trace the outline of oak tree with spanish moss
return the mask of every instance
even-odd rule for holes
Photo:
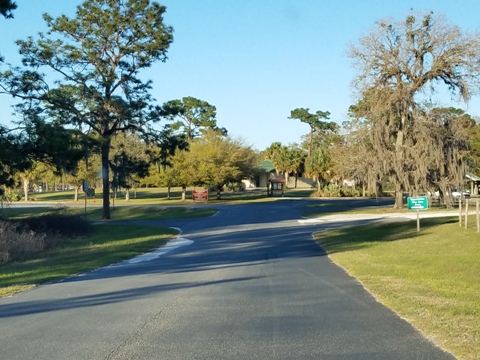
[[[367,119],[370,127],[371,154],[380,165],[378,177],[387,176],[395,186],[395,207],[399,208],[403,207],[403,193],[412,189],[412,177],[417,179],[428,174],[419,174],[428,167],[425,163],[417,167],[416,163],[421,160],[420,152],[438,151],[434,147],[428,148],[433,142],[425,140],[424,147],[417,147],[412,152],[412,146],[419,143],[415,136],[421,122],[428,121],[428,110],[421,101],[421,96],[428,92],[434,93],[443,84],[454,97],[467,102],[479,84],[480,39],[478,35],[465,33],[459,27],[449,24],[444,17],[431,13],[417,15],[408,15],[404,21],[384,20],[377,22],[376,26],[368,35],[361,37],[357,44],[351,46],[348,52],[358,71],[355,83],[361,99],[351,110],[357,117]],[[450,159],[449,166],[462,168],[462,157],[458,156]],[[462,170],[457,170],[456,175],[460,176]]]

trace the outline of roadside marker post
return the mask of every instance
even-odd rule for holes
[[[82,185],[82,189],[84,193],[85,197],[85,212],[84,210],[85,221],[87,218],[87,201],[88,191],[89,185],[88,180],[83,180]]]
[[[479,213],[480,208],[479,203],[480,205],[480,199],[477,198],[476,201],[476,217],[477,229],[477,233],[480,233],[480,211]]]
[[[465,199],[465,228],[468,228],[468,220],[469,204],[469,200],[467,199]]]
[[[459,225],[461,228],[462,224],[462,200],[460,197],[459,202]]]
[[[417,212],[417,232],[421,231],[420,230],[420,216],[419,214],[420,210],[427,210],[428,208],[428,198],[425,196],[419,196],[415,197],[409,197],[407,198],[408,210],[416,210]]]

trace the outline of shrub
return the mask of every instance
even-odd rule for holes
[[[245,191],[245,184],[241,182],[230,182],[226,184],[228,191],[235,192],[240,192]]]
[[[0,221],[0,262],[7,262],[13,260],[18,260],[23,258],[29,254],[41,251],[45,248],[45,240],[47,235],[43,233],[38,234],[33,231],[24,229],[23,231],[19,229],[19,224],[6,221]]]
[[[92,225],[81,216],[60,214],[58,213],[52,213],[34,217],[22,219],[18,221],[23,228],[37,232],[44,232],[52,234],[57,234],[61,236],[68,237],[86,236],[90,234],[92,230]]]
[[[348,197],[359,197],[362,195],[361,190],[362,189],[356,189],[351,187],[347,187],[342,190],[343,196]]]
[[[83,218],[79,216],[61,214],[57,213],[48,214],[19,220],[6,220],[0,221],[0,262],[22,260],[30,254],[53,248],[61,245],[69,238],[81,236],[86,236],[91,234],[93,228],[91,224]]]
[[[318,190],[310,195],[312,197],[341,197],[342,195],[342,191],[336,185],[332,184],[325,185],[322,189]]]
[[[0,194],[0,201],[8,203],[9,202],[17,202],[21,200],[21,195],[17,192],[13,190],[9,189],[7,189],[2,193],[4,194]]]

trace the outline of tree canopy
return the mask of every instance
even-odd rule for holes
[[[177,185],[183,186],[184,190],[188,186],[209,186],[217,189],[217,198],[220,199],[224,186],[230,183],[240,183],[242,180],[253,176],[257,169],[259,158],[256,152],[250,147],[246,145],[240,140],[225,136],[217,131],[211,130],[205,132],[203,136],[193,140],[189,146],[189,151],[180,151],[176,153],[172,160],[173,166],[173,172],[177,179]]]
[[[310,113],[308,108],[297,108],[292,110],[289,119],[296,119],[310,126],[309,141],[308,152],[308,156],[310,156],[312,152],[313,142],[313,136],[315,132],[320,131],[326,131],[330,130],[334,131],[338,129],[338,125],[334,122],[323,121],[329,119],[330,112],[318,111],[314,113]]]
[[[210,186],[219,190],[253,174],[258,160],[254,151],[240,141],[230,138],[226,130],[217,126],[216,107],[205,101],[190,96],[156,105],[150,93],[153,82],[140,79],[141,70],[167,60],[167,51],[173,40],[172,28],[163,23],[164,6],[148,0],[86,0],[78,7],[75,18],[44,16],[49,32],[17,42],[22,58],[23,67],[12,67],[0,73],[0,92],[21,100],[14,108],[19,119],[12,130],[0,125],[0,185],[11,185],[21,176],[27,189],[30,179],[46,176],[44,171],[62,173],[77,189],[81,182],[78,176],[94,179],[101,173],[103,194],[103,220],[110,217],[109,190],[118,187],[128,188],[146,174],[147,167],[157,172],[148,183],[169,186]],[[337,183],[342,179],[355,179],[372,190],[380,183],[393,184],[396,196],[396,207],[402,207],[404,192],[415,195],[438,190],[442,197],[463,183],[465,172],[480,169],[480,125],[470,115],[455,107],[446,107],[436,101],[435,95],[443,86],[455,100],[466,102],[480,88],[480,34],[467,34],[434,13],[409,14],[401,21],[390,19],[378,21],[370,33],[360,38],[348,51],[358,72],[354,82],[358,97],[349,110],[350,120],[341,132],[328,111],[310,112],[309,108],[295,108],[288,117],[309,125],[309,132],[301,139],[301,146],[273,142],[262,155],[272,160],[278,172],[287,176],[302,173],[317,180],[319,189],[327,182]],[[13,1],[0,1],[0,13],[8,19],[16,6]],[[90,160],[98,157],[103,170],[89,168]],[[153,125],[161,120],[168,120],[160,127]]]
[[[16,9],[17,7],[16,3],[10,0],[0,0],[0,14],[6,18],[13,18],[13,16],[12,11]]]
[[[367,119],[370,129],[370,139],[373,150],[371,154],[381,166],[377,175],[380,179],[385,174],[395,185],[396,207],[403,207],[403,193],[411,188],[412,173],[417,180],[422,174],[414,173],[424,171],[427,164],[416,166],[420,160],[419,151],[430,151],[427,146],[433,143],[429,140],[423,139],[423,148],[415,147],[416,151],[412,151],[412,146],[418,142],[416,131],[422,123],[430,119],[428,108],[422,102],[420,96],[429,90],[433,91],[442,84],[453,94],[466,102],[478,87],[480,76],[480,38],[476,35],[470,35],[462,32],[458,27],[448,24],[442,16],[427,13],[420,15],[408,15],[404,21],[394,21],[390,19],[377,22],[376,27],[367,35],[360,38],[358,44],[351,46],[349,53],[359,73],[355,81],[360,100],[351,110],[357,118]],[[449,164],[460,168],[464,166],[461,157],[451,157]],[[456,170],[457,182],[461,182],[460,175],[462,170]]]
[[[216,114],[216,107],[205,101],[192,97],[184,97],[180,100],[172,100],[163,104],[161,112],[161,115],[171,121],[170,127],[174,130],[179,130],[191,140],[197,137],[203,132],[209,129],[220,131],[225,135],[227,134],[226,129],[217,127]]]
[[[96,134],[101,150],[103,193],[103,219],[110,219],[109,196],[109,153],[112,136],[119,132],[144,133],[154,132],[151,123],[160,119],[150,94],[151,81],[143,82],[138,76],[141,70],[149,67],[156,61],[166,61],[168,48],[173,40],[172,28],[162,22],[166,7],[148,0],[86,0],[77,8],[76,17],[71,19],[64,15],[54,18],[45,13],[44,18],[49,29],[48,33],[40,35],[38,41],[31,38],[18,42],[26,69],[16,68],[7,71],[0,75],[0,87],[3,92],[23,99],[36,100],[50,112],[50,117],[56,120],[59,124],[73,126],[83,131]],[[54,85],[42,73],[38,72],[38,68],[46,68],[60,78]]]

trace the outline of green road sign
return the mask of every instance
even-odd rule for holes
[[[418,196],[416,197],[409,197],[407,198],[408,208],[410,210],[427,210],[428,208],[428,200],[426,196]]]

